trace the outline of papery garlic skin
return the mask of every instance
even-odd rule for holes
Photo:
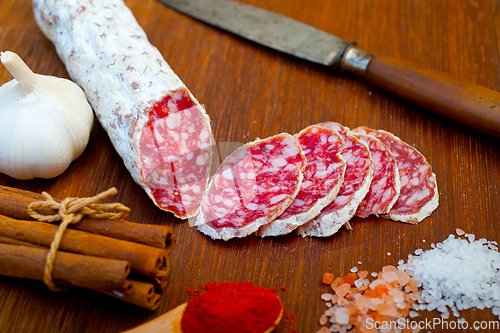
[[[0,87],[0,172],[17,179],[52,178],[62,174],[74,160],[80,156],[87,146],[94,119],[93,112],[82,89],[70,80],[55,77],[36,74],[23,73],[23,82],[28,76],[29,83],[21,83],[15,79],[11,80]],[[11,52],[4,52],[1,56],[2,62],[19,61],[10,57],[19,57]],[[12,75],[17,76],[10,68]]]

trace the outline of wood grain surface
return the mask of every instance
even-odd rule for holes
[[[500,139],[442,117],[358,80],[262,47],[184,16],[152,0],[126,0],[128,5],[152,42],[210,114],[215,138],[221,148],[284,132],[295,133],[311,124],[327,121],[337,121],[351,128],[362,125],[390,131],[418,149],[427,158],[437,176],[441,204],[431,216],[415,226],[374,217],[352,219],[353,231],[341,230],[338,234],[325,239],[301,237],[293,234],[282,237],[261,239],[253,236],[226,242],[211,240],[171,214],[160,211],[133,181],[100,125],[95,123],[87,149],[63,174],[55,179],[19,181],[0,174],[0,184],[38,192],[47,191],[56,197],[75,196],[92,196],[115,185],[119,192],[115,199],[133,209],[129,219],[138,223],[166,224],[172,227],[178,240],[171,257],[173,272],[159,309],[151,312],[90,291],[74,288],[64,292],[51,292],[43,283],[0,276],[0,332],[119,332],[146,322],[191,299],[186,289],[197,289],[210,282],[249,280],[265,288],[276,288],[290,316],[279,325],[276,332],[314,332],[319,328],[318,319],[326,308],[319,296],[328,289],[321,284],[322,273],[331,272],[338,276],[347,274],[353,266],[370,271],[379,271],[384,264],[395,264],[419,248],[429,249],[432,243],[441,242],[458,228],[490,240],[500,241],[500,209]],[[416,1],[394,0],[245,0],[245,2],[283,14],[347,40],[355,40],[362,49],[377,55],[387,55],[452,74],[500,92],[500,3],[496,0],[422,0]],[[69,77],[53,46],[37,28],[29,0],[0,0],[0,51],[16,51],[36,73]],[[462,314],[471,325],[474,320],[496,320],[490,311],[468,310]],[[12,78],[3,66],[0,70],[0,85]],[[434,318],[438,313],[422,313],[423,318]]]

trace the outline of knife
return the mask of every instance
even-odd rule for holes
[[[270,48],[313,62],[321,64],[342,72],[349,72],[361,77],[371,84],[390,92],[407,100],[437,113],[495,135],[500,135],[500,93],[434,69],[424,68],[411,63],[385,56],[376,56],[358,48],[355,42],[348,42],[332,35],[282,15],[250,5],[228,0],[157,0],[169,7],[194,18]]]

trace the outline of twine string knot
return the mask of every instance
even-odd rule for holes
[[[44,281],[51,291],[59,291],[67,289],[56,286],[52,278],[52,274],[55,260],[64,232],[69,224],[74,224],[79,222],[86,216],[97,219],[111,219],[116,220],[126,218],[130,212],[129,208],[119,203],[97,203],[100,201],[119,192],[113,187],[105,191],[100,193],[92,197],[83,198],[69,197],[59,202],[55,200],[46,192],[42,193],[44,200],[31,203],[28,207],[28,213],[32,218],[41,222],[52,223],[57,221],[61,221],[50,246],[49,252],[46,258],[46,264],[44,270]],[[47,210],[51,210],[56,213],[51,214],[46,214]]]

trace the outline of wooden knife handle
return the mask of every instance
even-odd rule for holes
[[[414,103],[450,118],[496,135],[500,135],[500,93],[436,70],[419,67],[411,63],[384,56],[376,56],[371,59],[365,72],[365,77],[368,82]]]

